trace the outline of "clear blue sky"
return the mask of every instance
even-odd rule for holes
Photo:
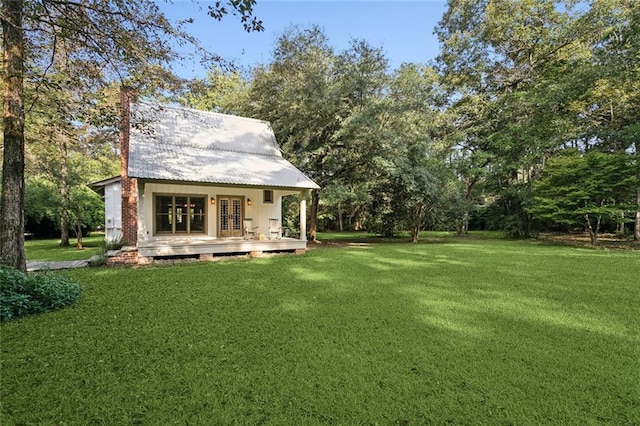
[[[206,15],[207,5],[213,5],[213,1],[174,0],[174,4],[162,4],[161,8],[171,20],[193,18],[195,22],[187,27],[190,33],[200,39],[204,47],[227,60],[232,60],[241,68],[269,62],[277,38],[291,25],[297,25],[305,29],[316,23],[323,28],[331,46],[338,52],[348,48],[350,39],[354,38],[367,40],[371,45],[382,48],[393,70],[405,62],[425,63],[437,56],[439,47],[433,29],[446,9],[446,0],[416,0],[410,1],[398,0],[257,0],[255,14],[263,23],[266,31],[258,33],[246,33],[237,17],[226,16],[221,23]],[[183,77],[188,78],[205,76],[205,69],[196,62],[177,64],[174,69]]]

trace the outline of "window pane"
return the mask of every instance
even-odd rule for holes
[[[173,210],[173,197],[169,196],[156,196],[156,232],[172,232]]]
[[[263,202],[266,203],[273,203],[273,190],[264,190],[263,193]]]
[[[220,230],[223,231],[228,231],[229,229],[229,220],[228,222],[229,214],[229,200],[225,199],[221,199],[219,203],[220,207]]]
[[[190,230],[193,234],[193,232],[204,232],[205,228],[205,199],[201,198],[191,197],[190,200],[191,205],[190,216]]]
[[[241,207],[242,209],[241,201],[237,199],[233,199],[232,202],[232,230],[237,231],[242,229],[241,224],[241,214],[242,212]]]
[[[206,209],[207,198],[203,197],[191,197],[184,195],[170,196],[172,195],[155,195],[155,233],[205,233]],[[228,210],[228,199],[225,208]]]
[[[175,196],[175,202],[176,206],[175,209],[175,215],[176,219],[175,224],[175,233],[183,232],[187,233],[187,214],[189,206],[187,197]]]

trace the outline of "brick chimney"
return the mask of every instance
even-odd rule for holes
[[[121,126],[120,133],[121,163],[120,173],[121,181],[122,213],[121,219],[123,239],[125,244],[135,246],[137,245],[137,234],[138,230],[137,223],[137,211],[138,195],[137,180],[128,176],[129,149],[130,139],[130,111],[131,104],[138,99],[132,88],[122,86],[120,94],[121,108]]]

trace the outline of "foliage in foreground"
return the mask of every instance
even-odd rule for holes
[[[73,304],[81,297],[81,286],[66,277],[49,272],[34,274],[27,274],[11,268],[0,267],[0,323],[12,319],[59,309]]]
[[[439,234],[427,243],[379,242],[377,237],[335,249],[316,248],[303,256],[278,256],[242,261],[202,262],[167,267],[78,269],[67,273],[83,285],[84,297],[73,309],[2,324],[2,356],[1,417],[6,424],[258,424],[272,425],[379,424],[640,424],[640,372],[637,367],[640,294],[640,261],[636,252],[568,248],[527,241],[449,237]]]

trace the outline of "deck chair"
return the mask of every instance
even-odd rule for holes
[[[257,232],[258,226],[254,227],[252,224],[253,220],[251,218],[247,218],[243,220],[244,226],[244,238],[247,239],[255,239],[257,234]]]
[[[279,225],[279,219],[275,218],[271,218],[270,220],[269,218],[269,239],[281,239],[282,237],[282,229]]]

